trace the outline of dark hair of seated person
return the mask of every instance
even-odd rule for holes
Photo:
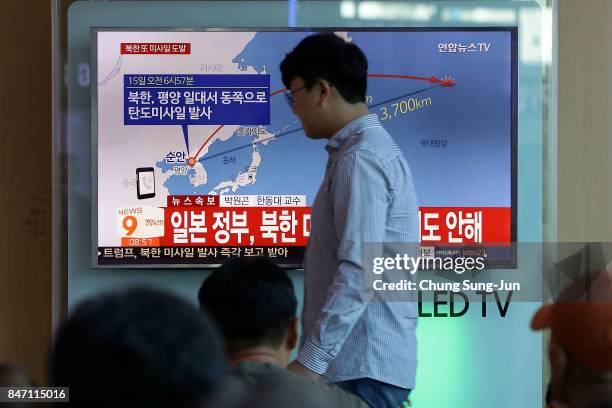
[[[205,279],[198,293],[200,308],[208,313],[220,328],[225,338],[228,351],[232,355],[243,350],[263,346],[275,348],[280,347],[295,319],[297,308],[297,303],[292,282],[285,271],[268,258],[262,257],[231,258]]]
[[[226,363],[220,337],[210,319],[190,304],[175,296],[158,290],[143,288],[133,288],[90,298],[77,306],[59,331],[55,341],[52,359],[54,384],[69,388],[70,403],[65,406],[96,408],[109,407],[188,408],[217,406],[213,401],[225,379]]]

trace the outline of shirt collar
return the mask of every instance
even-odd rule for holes
[[[356,119],[348,123],[330,138],[326,146],[326,150],[337,150],[349,139],[355,134],[365,127],[374,125],[380,127],[380,123],[376,114],[367,114]]]

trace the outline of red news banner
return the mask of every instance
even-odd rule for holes
[[[158,210],[163,212],[163,221],[158,219],[158,225],[163,224],[163,236],[142,238],[133,233],[129,216],[121,222],[126,235],[121,238],[121,246],[126,247],[232,246],[237,247],[260,246],[287,246],[306,247],[310,233],[311,221],[311,209],[305,205],[305,198],[301,196],[248,196],[167,196],[167,207]],[[511,243],[511,209],[494,207],[421,207],[419,211],[421,244],[433,246],[470,244],[481,245],[507,243]]]
[[[511,207],[420,207],[419,211],[421,244],[434,246],[447,245],[475,244],[479,245],[511,243]]]
[[[155,246],[170,247],[187,246],[191,247],[200,246],[264,246],[268,247],[281,246],[296,246],[305,247],[310,233],[310,207],[305,206],[305,200],[299,196],[226,196],[167,196],[167,206],[163,209],[164,236],[141,239],[127,235],[122,238],[122,246]]]

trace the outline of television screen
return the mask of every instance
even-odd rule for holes
[[[278,64],[312,29],[168,29],[94,28],[92,99],[93,167],[93,256],[95,266],[144,266],[155,267],[216,265],[233,256],[268,255],[286,267],[299,267],[310,232],[310,209],[323,177],[327,159],[326,140],[307,139],[285,96]],[[369,62],[366,103],[401,148],[410,166],[418,199],[422,250],[431,253],[449,253],[459,248],[474,248],[487,254],[488,266],[513,266],[515,261],[510,245],[516,236],[517,28],[471,28],[350,29],[330,28],[315,31],[331,31],[362,48]]]

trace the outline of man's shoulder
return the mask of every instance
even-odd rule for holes
[[[247,386],[263,387],[277,387],[286,391],[291,390],[297,395],[313,395],[318,397],[325,406],[334,407],[344,407],[365,408],[369,407],[359,398],[335,386],[313,381],[299,376],[283,368],[269,364],[263,364],[251,362],[247,362],[238,365],[232,369],[230,373],[232,377],[246,383]]]
[[[341,155],[342,156],[352,155],[365,157],[369,156],[374,157],[379,161],[383,163],[395,158],[399,158],[403,159],[403,154],[395,141],[387,131],[381,126],[374,126],[374,127],[362,129],[355,133],[351,139],[351,143],[347,144]]]

